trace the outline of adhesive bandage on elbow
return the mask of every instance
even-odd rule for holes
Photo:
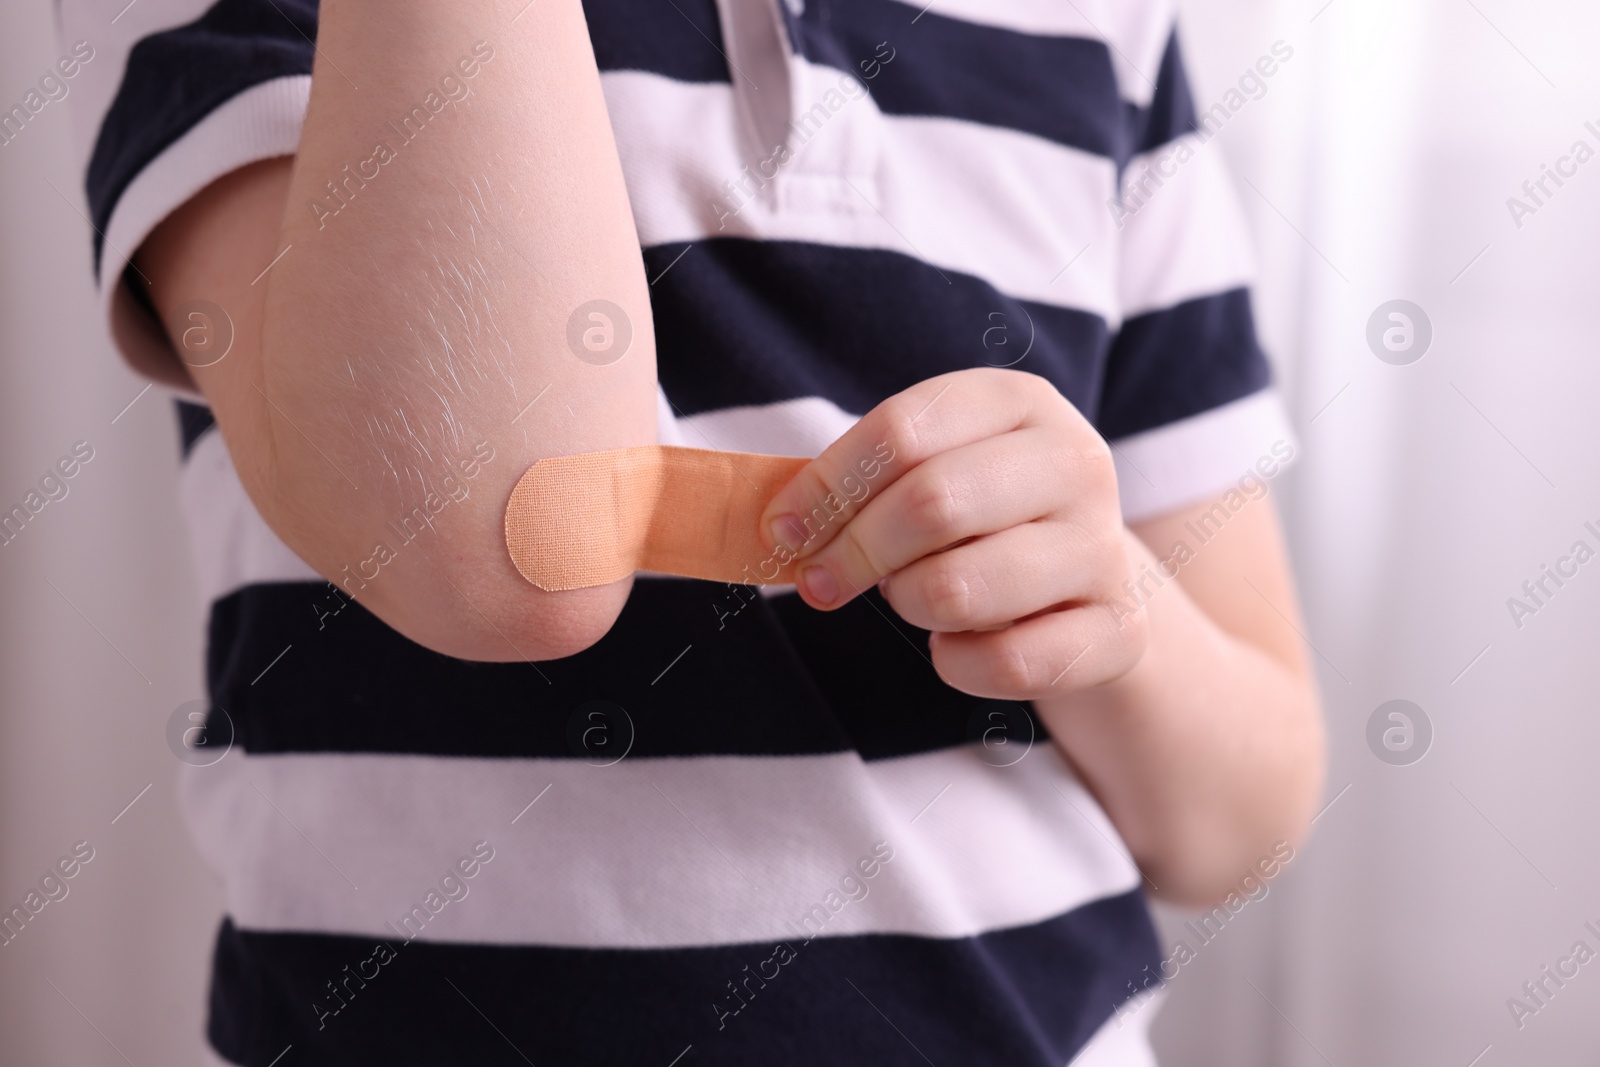
[[[654,445],[544,459],[532,465],[515,485],[506,510],[505,531],[509,553],[519,572],[536,587],[552,592],[609,584],[641,570],[717,581],[761,584],[792,583],[794,559],[786,549],[770,553],[760,542],[756,525],[767,502],[810,460],[803,458]]]

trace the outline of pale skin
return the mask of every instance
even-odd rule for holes
[[[563,658],[591,645],[611,629],[632,582],[556,594],[533,589],[511,566],[500,525],[511,486],[532,461],[552,456],[655,442],[655,368],[647,283],[578,0],[545,0],[523,12],[485,0],[395,6],[324,0],[311,102],[298,156],[257,163],[219,179],[166,219],[136,254],[170,336],[182,336],[184,302],[204,297],[227,310],[237,337],[225,360],[200,369],[175,361],[157,373],[198,387],[211,405],[247,492],[269,525],[301,556],[334,582],[478,440],[492,441],[496,453],[435,528],[353,595],[388,624],[424,646],[465,659],[509,661]],[[928,380],[879,404],[773,499],[761,522],[811,510],[881,440],[896,448],[867,497],[802,546],[801,595],[818,610],[834,610],[874,583],[905,620],[932,631],[931,662],[950,686],[981,696],[1032,701],[1059,747],[1106,809],[1157,896],[1188,905],[1218,900],[1280,840],[1301,841],[1322,787],[1323,736],[1314,680],[1297,632],[1302,626],[1272,498],[1252,501],[1136,613],[1109,609],[1140,565],[1165,555],[1210,501],[1130,525],[1122,521],[1109,448],[1083,416],[1041,377],[981,367]],[[305,205],[483,38],[495,52],[471,78],[471,106],[441,114],[333,218],[319,220]],[[575,306],[600,296],[624,307],[636,331],[628,357],[603,368],[575,359],[565,345],[566,318]],[[508,145],[561,145],[560,152],[506,151]],[[816,572],[832,577],[832,596],[810,583]],[[259,271],[289,244],[294,247],[258,282]]]

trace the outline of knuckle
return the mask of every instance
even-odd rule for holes
[[[906,491],[904,518],[914,533],[936,537],[946,534],[955,529],[961,509],[950,485],[944,478],[925,474],[911,475]]]
[[[995,683],[1000,690],[1010,693],[1030,692],[1036,688],[1037,670],[1021,643],[1013,640],[1001,640],[996,648],[992,668],[992,675]]]
[[[1109,443],[1097,433],[1091,433],[1078,440],[1071,442],[1067,447],[1066,465],[1072,469],[1072,477],[1095,499],[1115,498],[1118,483],[1113,451]]]
[[[813,477],[803,497],[797,502],[793,514],[798,525],[795,530],[795,536],[804,544],[808,545],[815,541],[825,543],[832,539],[846,510],[838,496],[829,489],[821,476]]]
[[[1065,402],[1065,397],[1051,380],[1037,373],[1017,368],[995,369],[995,374],[1008,376],[1000,380],[1001,385],[1026,400],[1027,406],[1037,414],[1048,410],[1054,405]]]
[[[1010,372],[1021,376],[1022,386],[1036,396],[1042,399],[1055,399],[1060,398],[1061,394],[1054,384],[1047,378],[1035,372],[1020,370]]]
[[[933,566],[920,584],[919,594],[930,619],[938,626],[959,629],[972,621],[979,594],[973,580],[973,576],[967,568],[944,564]]]
[[[1113,450],[1109,441],[1097,431],[1086,424],[1067,428],[1067,447],[1077,464],[1089,472],[1114,470]]]
[[[917,455],[918,430],[917,421],[926,401],[901,393],[887,400],[879,410],[881,436],[896,453],[912,457]]]
[[[840,541],[847,558],[845,569],[847,576],[852,574],[870,578],[874,582],[881,578],[889,575],[890,571],[883,562],[876,558],[866,541],[861,538],[855,529],[847,524],[840,535]]]
[[[1084,450],[1087,461],[1091,464],[1114,476],[1114,460],[1113,451],[1108,440],[1096,432],[1088,435]]]

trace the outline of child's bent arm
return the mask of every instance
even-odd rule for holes
[[[191,376],[210,403],[244,486],[266,521],[297,554],[396,629],[438,652],[481,660],[547,659],[576,653],[610,629],[632,583],[561,593],[539,592],[517,574],[506,551],[502,520],[510,488],[532,461],[549,456],[656,442],[654,339],[642,261],[580,2],[546,0],[525,9],[478,0],[392,5],[359,0],[324,0],[312,92],[297,157],[257,163],[220,179],[168,218],[143,245],[137,259],[180,355],[194,300],[222,308],[233,327],[232,349],[218,362],[185,358]],[[632,333],[623,355],[568,343],[572,321],[603,348]],[[608,301],[597,320],[579,312],[591,301]]]
[[[1315,681],[1301,645],[1299,613],[1275,510],[1268,498],[1240,511],[1163,585],[1146,582],[1143,593],[1149,633],[1145,653],[1133,669],[1111,683],[1033,702],[1053,737],[1103,804],[1143,871],[1155,896],[1190,905],[1218,901],[1281,842],[1298,843],[1307,831],[1323,782],[1323,736]],[[1211,502],[1136,525],[1128,537],[1136,574],[1154,571],[1179,540],[1192,540],[1184,525],[1209,511]]]

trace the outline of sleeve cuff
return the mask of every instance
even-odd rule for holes
[[[103,311],[117,347],[135,368],[149,367],[173,357],[163,329],[123,287],[122,276],[132,254],[163,219],[218,178],[249,163],[296,153],[310,92],[310,75],[274,78],[245,89],[214,110],[148,164],[121,194],[107,223],[98,281]],[[193,395],[191,391],[176,389],[180,394]]]
[[[1273,477],[1296,457],[1299,447],[1282,402],[1275,391],[1266,389],[1194,416],[1110,442],[1117,475],[1124,522],[1147,520],[1217,495],[1249,476],[1262,481]]]

